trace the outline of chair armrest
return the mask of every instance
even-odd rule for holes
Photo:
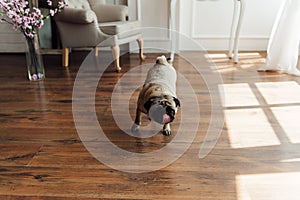
[[[54,19],[59,21],[71,23],[80,24],[88,24],[98,20],[95,14],[92,10],[81,9],[73,8],[64,8],[64,9],[62,12],[58,13],[54,16]]]
[[[97,15],[98,21],[99,22],[104,22],[121,21],[126,21],[126,19],[128,15],[128,8],[127,6],[119,5],[98,4],[94,5],[92,5],[92,9],[95,13]]]

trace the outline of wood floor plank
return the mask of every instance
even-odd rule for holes
[[[155,152],[172,142],[178,133],[181,126],[186,125],[185,134],[194,132],[190,126],[198,116],[192,113],[185,117],[188,123],[180,124],[184,106],[180,109],[172,126],[173,136],[167,137],[159,133],[148,138],[138,138],[127,135],[115,122],[111,101],[116,84],[136,67],[141,65],[137,54],[126,54],[121,57],[122,69],[121,73],[114,72],[113,62],[101,76],[85,80],[87,84],[100,78],[96,89],[94,106],[97,120],[110,142],[89,135],[96,128],[85,121],[85,117],[90,116],[92,112],[84,112],[89,104],[81,107],[82,119],[78,119],[75,127],[73,104],[73,87],[80,66],[88,53],[77,51],[71,53],[71,63],[69,68],[61,67],[60,55],[44,55],[46,78],[43,82],[31,82],[27,80],[25,54],[0,54],[0,199],[45,200],[80,199],[87,200],[91,199],[170,200],[194,199],[205,200],[241,200],[250,195],[252,199],[261,199],[265,196],[275,199],[272,193],[281,190],[285,174],[300,174],[300,144],[288,137],[288,132],[272,112],[273,105],[266,103],[264,96],[258,89],[256,84],[263,82],[279,82],[290,81],[300,85],[300,78],[278,73],[258,73],[255,69],[264,64],[266,52],[241,52],[239,64],[235,64],[225,56],[224,52],[209,52],[206,56],[210,57],[212,62],[206,62],[205,57],[197,52],[184,52],[185,58],[177,55],[173,63],[178,72],[188,80],[195,94],[200,112],[200,121],[196,135],[186,152],[176,161],[158,170],[145,173],[131,173],[115,170],[96,159],[86,146],[88,142],[95,144],[100,148],[110,143],[128,152],[141,153]],[[236,148],[232,143],[231,134],[242,135],[244,132],[234,131],[222,114],[215,116],[212,112],[212,95],[220,95],[218,90],[211,91],[208,84],[220,84],[216,78],[216,74],[222,77],[222,84],[246,84],[260,104],[256,106],[217,107],[222,113],[226,111],[240,111],[238,118],[245,122],[248,118],[244,113],[245,109],[260,109],[265,116],[272,132],[279,140],[279,144]],[[115,97],[122,99],[129,91],[128,87],[144,76],[142,68],[139,72],[133,72],[131,78],[122,83],[123,91]],[[129,96],[129,102],[119,104],[124,107],[128,106],[131,119],[134,117],[139,88]],[[193,96],[185,86],[178,84],[177,89],[186,98],[185,103],[190,104]],[[159,54],[149,53],[142,67],[146,68],[154,63]],[[253,125],[241,129],[248,130],[258,141],[264,130],[253,131]],[[173,150],[178,152],[188,143],[184,137],[178,140]],[[283,196],[287,191],[289,197],[298,198],[295,188],[291,187],[282,191]],[[277,109],[299,105],[300,103],[274,105]],[[210,129],[219,133],[216,144],[213,136],[206,133]],[[215,127],[211,121],[224,121],[224,127]],[[199,149],[207,150],[209,154],[203,158],[199,157]],[[79,124],[86,131],[84,136],[78,133]],[[299,186],[299,180],[291,180],[292,186]],[[253,186],[255,182],[265,184],[262,188]],[[278,174],[283,180],[273,181],[272,177],[277,177]],[[80,91],[80,95],[86,96],[89,91]],[[143,123],[149,123],[144,116]],[[98,74],[101,69],[93,69]],[[197,68],[202,70],[200,76]],[[128,117],[125,113],[120,117]],[[196,63],[190,63],[190,58]],[[139,165],[132,162],[132,166]],[[106,56],[111,56],[109,51]]]

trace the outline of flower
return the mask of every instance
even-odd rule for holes
[[[50,6],[52,6],[52,1],[51,0],[47,0],[47,4]]]
[[[50,16],[54,16],[56,13],[61,11],[67,5],[63,0],[59,2],[56,8],[51,7],[50,11],[48,15],[43,15],[40,9],[34,7],[30,9],[29,4],[27,0],[0,0],[0,22],[4,21],[12,25],[14,30],[17,30],[23,33],[27,37],[33,38],[39,28],[40,29],[44,24],[44,20]],[[48,6],[52,6],[52,0],[47,0]],[[2,16],[6,15],[6,17]]]
[[[43,15],[40,9],[35,7],[29,6],[28,0],[0,0],[0,22],[6,22],[11,24],[14,30],[19,31],[23,33],[25,37],[28,50],[28,71],[29,79],[34,81],[38,80],[42,80],[44,77],[44,72],[42,63],[39,57],[38,49],[35,45],[34,41],[37,39],[35,36],[37,32],[44,24],[44,20],[50,16],[54,16],[56,13],[61,11],[66,5],[62,0],[58,3],[56,7],[52,5],[52,0],[47,0],[47,4],[50,10],[48,15]]]
[[[33,74],[32,77],[33,80],[37,80],[38,76],[35,74]]]

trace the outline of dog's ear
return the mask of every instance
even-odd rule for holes
[[[176,107],[180,107],[181,106],[180,103],[179,99],[178,99],[174,97],[173,98],[173,99],[176,105]]]

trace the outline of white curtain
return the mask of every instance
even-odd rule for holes
[[[270,37],[266,61],[266,65],[260,68],[258,71],[277,71],[294,75],[300,76],[300,72],[297,68],[298,58],[299,53],[300,35],[300,0],[285,0],[282,5],[278,13],[277,18],[273,26],[273,29]]]

